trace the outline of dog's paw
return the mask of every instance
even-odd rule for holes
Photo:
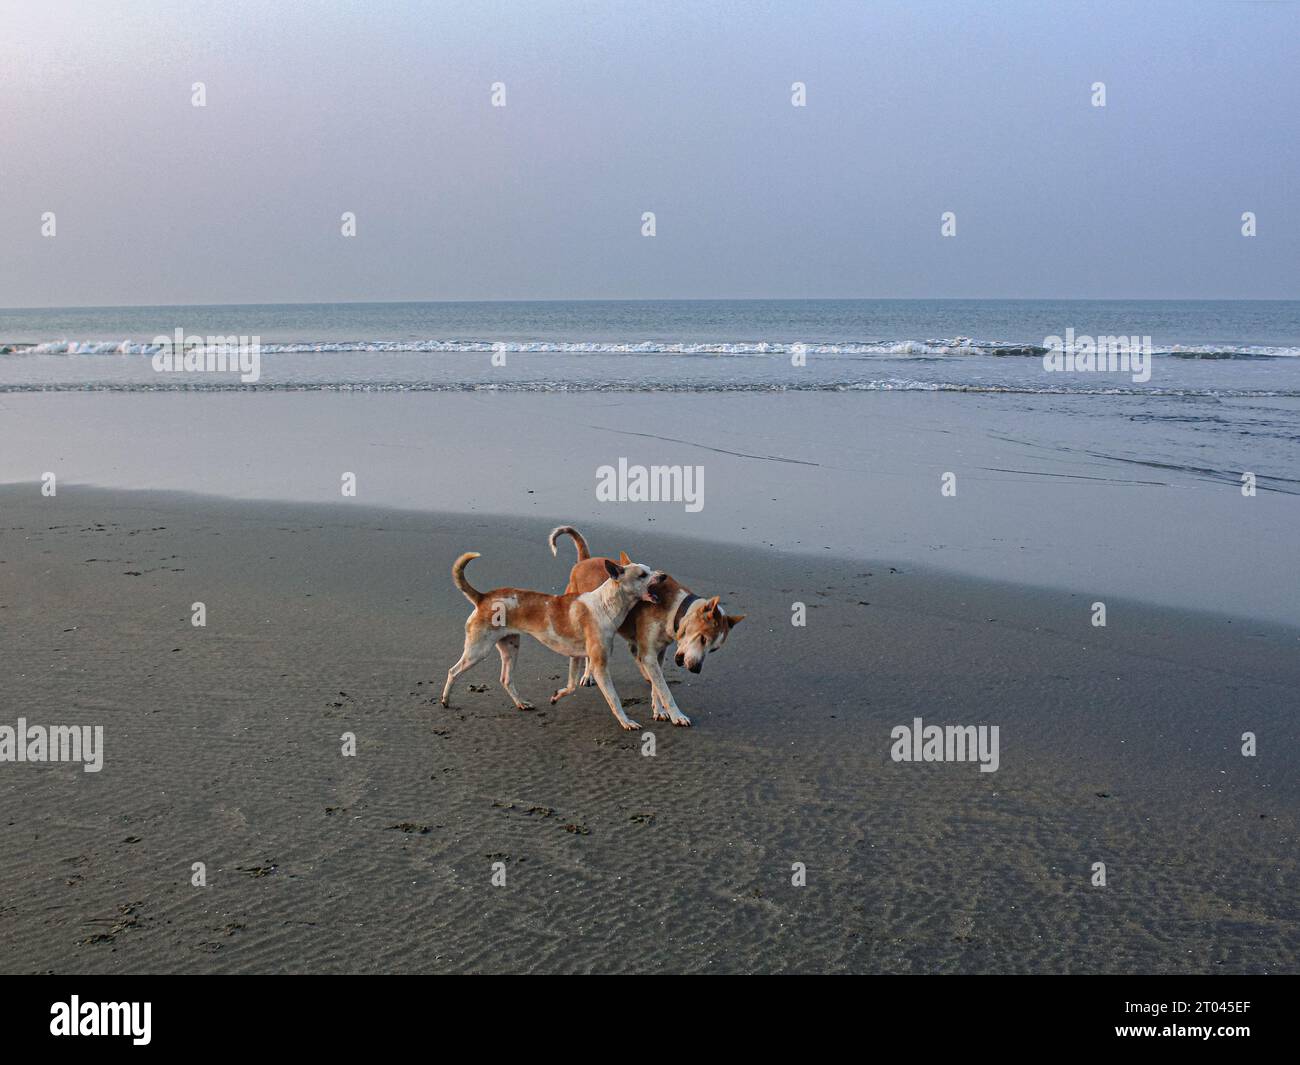
[[[639,730],[643,727],[639,723],[628,718],[626,721],[620,723],[623,729],[629,731],[634,731]]]
[[[673,725],[683,727],[690,727],[692,723],[690,719],[684,714],[679,713],[677,716],[671,719]]]
[[[579,682],[579,686],[590,687],[595,686],[596,683],[594,677],[590,675],[585,675]]]
[[[530,711],[535,710],[535,706],[530,703],[521,701],[515,704],[517,709],[521,711]]]
[[[439,699],[440,705],[445,709],[449,709],[450,705],[449,700],[445,698]]]
[[[653,720],[658,721],[666,721],[670,720],[669,716],[657,710],[653,712]]]
[[[550,697],[549,701],[552,706],[567,694],[564,689],[559,689]]]

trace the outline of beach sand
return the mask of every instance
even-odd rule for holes
[[[0,487],[0,723],[102,724],[105,762],[99,774],[71,765],[0,764],[0,968],[9,973],[240,972],[1296,972],[1300,934],[1296,851],[1297,630],[1270,623],[1142,605],[1107,596],[1108,626],[1089,625],[1089,595],[976,581],[914,566],[774,551],[603,526],[564,512],[509,518],[381,510],[351,500],[315,505],[86,488],[64,480],[50,499],[33,483]],[[650,721],[648,694],[621,646],[613,675],[643,733],[621,732],[594,688],[549,708],[565,661],[525,639],[515,683],[540,709],[516,712],[497,683],[495,656],[458,681],[450,711],[433,701],[460,648],[467,606],[447,574],[460,551],[481,551],[468,574],[480,589],[508,583],[560,591],[573,558],[569,543],[552,559],[544,535],[558,522],[575,521],[600,553],[624,549],[749,617],[698,677],[667,666],[690,730]],[[920,717],[928,724],[999,725],[1000,767],[892,762],[890,730]],[[1244,731],[1258,736],[1257,757],[1240,754]],[[206,604],[207,627],[190,625],[192,603]],[[1106,863],[1107,886],[1091,886],[1093,862]],[[791,625],[793,602],[807,604],[807,626]],[[206,863],[206,887],[191,886],[194,862]],[[792,864],[805,863],[807,886],[792,887]],[[346,732],[356,734],[356,757],[340,754]]]
[[[1123,595],[1154,604],[1260,618],[1300,627],[1300,599],[1294,591],[1296,528],[1300,526],[1300,483],[1291,477],[1291,453],[1266,435],[1203,434],[1197,423],[1153,414],[1141,400],[1047,397],[1037,410],[1022,396],[904,393],[556,393],[85,392],[0,394],[0,483],[36,484],[50,471],[63,483],[203,493],[234,498],[334,503],[345,471],[356,474],[357,502],[383,507],[524,517],[555,515],[573,524],[601,521],[746,547],[940,568],[973,577],[1082,593],[1104,601]],[[596,500],[597,469],[628,464],[702,466],[703,508],[692,513],[682,504],[612,504]],[[1258,496],[1242,497],[1242,469],[1260,471]],[[1289,437],[1295,417],[1280,409],[1268,416]],[[955,496],[940,493],[945,473],[952,473]]]

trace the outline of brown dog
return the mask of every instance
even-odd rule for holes
[[[706,601],[666,574],[657,601],[636,602],[617,631],[626,639],[644,679],[651,685],[654,720],[670,720],[674,725],[690,726],[690,719],[678,708],[662,672],[662,660],[668,645],[677,642],[676,663],[697,674],[701,671],[704,655],[720,648],[745,615],[728,616],[720,606],[718,595]],[[572,569],[566,595],[587,592],[605,580],[606,567],[629,563],[624,552],[618,564],[607,558],[592,558],[584,537],[571,526],[561,526],[551,531],[548,540],[553,556],[557,554],[557,537],[568,534],[576,545],[578,561]],[[576,680],[580,667],[578,658],[571,658],[568,686],[552,695],[552,703],[576,690],[579,685],[589,683],[590,661],[581,680]]]
[[[610,562],[603,568],[603,580],[584,592],[557,596],[514,588],[500,588],[484,593],[470,586],[463,572],[469,562],[480,555],[470,552],[461,555],[452,566],[452,581],[475,607],[466,623],[465,645],[461,658],[449,669],[440,702],[446,708],[453,682],[496,647],[502,661],[500,681],[518,710],[534,709],[520,698],[511,681],[511,671],[518,652],[521,633],[529,634],[547,647],[567,657],[586,656],[596,682],[622,728],[630,730],[642,727],[627,718],[606,667],[614,634],[636,602],[657,603],[667,576],[630,561],[621,565]]]

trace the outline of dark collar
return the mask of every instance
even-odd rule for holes
[[[675,639],[686,614],[692,604],[702,598],[688,591],[678,607],[674,616],[672,627],[672,634]]]

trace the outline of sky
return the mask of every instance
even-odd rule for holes
[[[1300,5],[1293,3],[808,3],[346,2],[0,1],[0,307],[474,299],[862,298],[1300,298]],[[1258,236],[1243,238],[1241,215],[1254,211]],[[806,107],[792,107],[792,83],[806,84]],[[943,212],[956,214],[956,236],[941,236]],[[342,213],[356,215],[356,236],[342,236]],[[494,82],[504,83],[506,107],[491,106]],[[203,82],[207,106],[193,107],[193,83]],[[642,236],[643,213],[655,213],[655,236]],[[1095,82],[1105,83],[1106,107],[1093,106]],[[54,213],[55,236],[42,235],[45,213]]]

